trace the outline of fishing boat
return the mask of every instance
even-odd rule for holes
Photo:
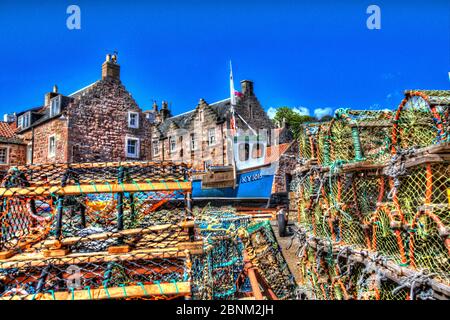
[[[263,140],[258,136],[235,136],[233,143],[234,164],[227,166],[210,166],[204,173],[198,174],[193,176],[192,189],[193,200],[249,200],[270,202],[273,192],[274,178],[279,166],[279,160],[289,147],[288,143],[279,145],[267,146],[267,140]]]
[[[230,64],[230,96],[231,106],[230,133],[228,138],[230,141],[231,164],[224,166],[209,166],[205,171],[193,175],[192,188],[192,193],[193,199],[197,201],[202,200],[225,200],[230,201],[234,200],[241,201],[249,200],[254,201],[263,201],[269,204],[272,196],[275,175],[278,169],[280,157],[286,152],[290,145],[289,143],[271,145],[269,140],[267,134],[259,134],[235,111],[236,101],[231,62]],[[236,123],[236,117],[239,117],[246,126],[245,130],[238,130]]]

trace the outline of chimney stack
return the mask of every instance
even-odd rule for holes
[[[102,66],[102,80],[109,79],[116,80],[120,80],[120,66],[117,62],[117,54],[107,54],[106,59]]]
[[[10,123],[15,122],[16,118],[16,113],[11,113],[13,114],[4,114],[4,118],[3,121],[7,123]]]
[[[44,101],[44,106],[49,106],[50,104],[50,100],[55,97],[59,95],[58,93],[58,89],[57,85],[54,85],[52,91],[45,94]]]
[[[253,81],[247,80],[242,80],[241,83],[241,91],[244,96],[254,96],[253,85]]]
[[[157,113],[158,111],[158,106],[156,101],[154,101],[153,104],[153,109],[154,113]]]
[[[164,121],[171,116],[170,111],[168,107],[168,104],[165,100],[164,102],[163,100],[162,105],[160,112],[160,115],[161,121]]]

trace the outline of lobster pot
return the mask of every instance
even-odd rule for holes
[[[40,300],[77,300],[100,299],[157,298],[190,295],[189,279],[190,269],[189,257],[166,256],[146,254],[131,254],[123,258],[111,257],[107,260],[100,257],[80,256],[72,261],[62,258],[54,258],[48,264],[43,261],[19,262],[5,262],[0,264],[2,281],[2,286],[0,290],[0,300],[16,299],[25,300],[33,299]]]
[[[37,197],[31,198],[23,196],[19,196],[12,198],[5,198],[1,199],[0,208],[0,251],[6,251],[10,250],[21,249],[29,244],[42,239],[48,235],[52,225],[55,211],[54,201],[52,197]]]
[[[250,258],[254,263],[254,265],[258,265],[261,275],[264,280],[270,287],[279,300],[288,300],[294,298],[296,283],[294,278],[284,257],[275,237],[274,232],[268,220],[252,226],[248,229],[248,237],[243,239],[244,246],[249,254]]]
[[[154,248],[185,241],[187,236],[180,224],[189,218],[186,210],[178,209],[156,222],[157,217],[151,214],[170,200],[178,197],[182,198],[190,189],[190,183],[187,179],[187,166],[178,164],[145,162],[129,163],[103,163],[32,165],[12,168],[3,178],[0,190],[0,217],[1,221],[0,238],[0,248],[11,255],[33,245],[34,250],[49,249],[56,249],[61,245],[69,252],[89,252],[106,251],[110,246],[125,245],[136,248],[148,247]],[[154,227],[158,224],[170,225],[157,235]],[[122,235],[125,229],[129,231]]]
[[[406,174],[399,178],[400,185],[394,199],[398,204],[398,208],[409,228],[406,240],[409,247],[408,257],[410,265],[419,269],[427,269],[431,272],[438,274],[443,280],[449,283],[450,279],[449,275],[450,269],[450,241],[449,237],[450,219],[449,201],[450,177],[450,162],[439,162],[437,163],[428,163],[408,168]]]
[[[299,144],[299,158],[305,161],[312,159],[317,159],[317,141],[318,133],[320,129],[320,123],[309,123],[311,124],[306,124],[300,128],[298,140]]]
[[[368,170],[357,172],[352,171],[341,173],[337,179],[337,192],[334,198],[339,202],[339,218],[341,241],[346,244],[361,247],[371,248],[371,240],[372,236],[370,228],[370,220],[377,208],[378,203],[384,199],[386,193],[384,188],[385,178],[376,172]]]
[[[345,120],[333,120],[330,125],[328,134],[324,139],[328,139],[329,149],[329,158],[331,163],[338,161],[350,161],[355,159],[355,145],[352,140],[352,128],[347,124]]]
[[[360,142],[360,146],[362,154],[362,158],[373,163],[380,163],[385,161],[389,158],[390,154],[391,139],[393,112],[386,110],[381,111],[356,111],[354,115],[354,120],[358,131],[358,135]],[[355,160],[359,156],[355,153]],[[351,117],[353,114],[351,111],[350,113]],[[352,141],[356,141],[354,137]]]
[[[297,222],[305,226],[311,226],[311,217],[308,211],[310,210],[314,192],[315,178],[314,173],[309,171],[307,172],[302,172],[297,174],[294,180],[295,192],[295,200],[297,203],[298,216],[297,217]]]
[[[449,137],[449,117],[450,95],[449,91],[408,91],[405,98],[399,106],[395,115],[392,133],[393,151],[397,150],[413,148],[421,148],[447,141]]]
[[[365,161],[377,162],[381,162],[389,158],[391,129],[392,113],[388,111],[362,111],[354,110],[340,109],[336,111],[336,117],[331,121],[328,133],[325,138],[328,139],[330,159],[330,163],[339,162]]]
[[[320,165],[328,165],[331,163],[330,152],[330,139],[329,137],[331,125],[331,121],[327,122],[325,122],[321,124],[318,130],[317,137],[317,149],[316,147],[317,155],[317,160]]]

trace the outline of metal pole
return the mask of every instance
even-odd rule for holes
[[[118,196],[118,202],[117,225],[118,231],[124,230],[123,229],[124,225],[123,216],[124,212],[123,208],[124,204],[123,201],[124,193],[119,191]],[[124,178],[124,169],[125,168],[121,167],[119,168],[119,172],[118,183],[122,185]]]
[[[130,213],[131,221],[134,221],[135,217],[135,209],[134,198],[134,194],[130,194],[129,196],[130,206]]]
[[[57,207],[57,217],[55,234],[57,239],[60,239],[62,235],[62,229],[63,211],[63,206],[64,196],[60,195],[62,196],[58,196]]]
[[[84,204],[80,204],[80,208],[81,224],[82,228],[86,228],[86,215],[85,213],[86,209]]]
[[[245,269],[249,278],[253,294],[256,300],[263,300],[263,296],[257,279],[255,274],[254,267],[248,257],[246,250],[244,250],[244,261]]]

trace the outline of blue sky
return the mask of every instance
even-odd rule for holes
[[[0,109],[2,113],[22,110],[42,104],[44,95],[56,83],[63,94],[69,94],[99,79],[102,63],[106,54],[117,49],[122,70],[122,80],[142,108],[149,108],[153,100],[169,100],[174,114],[193,108],[201,97],[211,102],[226,98],[229,93],[229,59],[233,61],[234,74],[237,88],[239,80],[248,79],[255,81],[255,90],[265,109],[287,105],[313,114],[316,109],[328,111],[341,107],[356,108],[395,108],[401,100],[404,89],[450,89],[450,1],[387,1],[320,1],[208,1],[92,1],[74,0],[45,1],[19,1],[0,0],[0,34],[2,43],[0,53]],[[66,25],[66,8],[74,3],[81,8],[81,30],[67,30]],[[371,3],[381,7],[381,30],[368,30],[366,9]]]

